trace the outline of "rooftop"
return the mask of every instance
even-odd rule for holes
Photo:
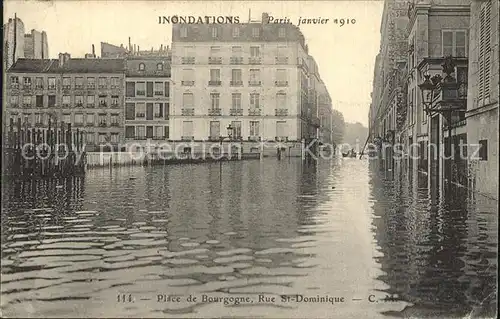
[[[92,59],[74,58],[67,60],[61,67],[58,59],[26,59],[22,58],[17,60],[14,64],[7,72],[26,73],[123,73],[126,68],[126,62],[122,59]]]

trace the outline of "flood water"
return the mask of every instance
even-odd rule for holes
[[[454,200],[436,201],[421,179],[388,176],[379,170],[374,162],[348,158],[303,165],[300,159],[249,161],[223,163],[221,177],[219,164],[206,164],[158,167],[132,167],[90,170],[85,178],[48,182],[3,184],[1,280],[1,312],[4,317],[201,317],[348,318],[433,317],[437,318],[494,317],[496,308],[496,293],[498,210],[496,201],[480,197],[469,200],[465,191],[457,189]],[[304,296],[286,301],[280,296],[296,294]],[[218,301],[219,297],[237,297],[243,299],[236,305],[235,298]],[[304,303],[306,297],[316,298]]]

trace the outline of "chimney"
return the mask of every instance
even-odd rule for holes
[[[161,44],[160,47],[160,51],[163,51],[163,44]]]
[[[59,56],[59,67],[62,67],[64,64],[64,55],[63,53],[59,53],[58,58]]]
[[[262,24],[268,24],[269,20],[269,16],[268,13],[264,13],[266,12],[262,13]]]
[[[92,54],[94,58],[95,56],[95,47],[93,43],[92,45]]]
[[[133,46],[133,51],[134,55],[136,53],[136,49],[137,47],[135,43]]]
[[[132,48],[131,39],[129,36],[129,51],[132,51]]]
[[[63,58],[63,63],[65,64],[69,61],[71,57],[69,53],[64,53]]]

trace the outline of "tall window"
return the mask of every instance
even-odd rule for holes
[[[94,107],[95,101],[95,96],[93,95],[88,95],[87,98],[87,106],[90,107]],[[83,97],[81,102],[82,104],[83,102]],[[78,105],[78,102],[77,103]]]
[[[218,121],[211,121],[210,124],[210,137],[211,139],[215,139],[219,138],[220,134],[220,122]]]
[[[75,103],[77,107],[79,107],[83,106],[83,96],[81,95],[76,95],[75,98]],[[94,96],[90,96],[93,98],[94,98]]]
[[[260,80],[260,70],[258,69],[250,69],[250,82],[253,83],[258,83]]]
[[[56,79],[53,77],[49,77],[48,80],[48,88],[51,89],[55,89],[56,87]]]
[[[488,103],[488,99],[490,94],[491,68],[491,60],[493,52],[491,45],[491,23],[492,25],[491,11],[492,3],[491,0],[481,4],[479,27],[480,31],[479,44],[479,67],[478,100],[481,105]]]
[[[212,38],[217,38],[218,36],[218,28],[216,27],[212,27],[211,30]]]
[[[249,135],[252,136],[259,136],[260,132],[260,123],[257,121],[250,121],[250,130]]]
[[[260,33],[260,29],[255,27],[255,28],[252,29],[252,36],[255,37],[259,37]]]
[[[83,77],[76,77],[75,80],[75,88],[79,89],[83,88],[84,84],[84,80]]]
[[[233,37],[235,38],[240,36],[240,29],[237,27],[233,27],[232,34]]]
[[[183,108],[193,108],[194,106],[194,95],[191,93],[184,93],[183,96]]]
[[[259,109],[260,107],[260,94],[258,93],[251,93],[250,96],[250,108],[253,109]]]
[[[136,95],[139,96],[144,96],[146,95],[146,91],[145,82],[137,82],[136,85]]]
[[[448,56],[459,57],[463,57],[467,56],[466,47],[466,30],[452,31],[444,30],[446,31],[442,31],[442,54],[444,57]]]
[[[210,94],[211,102],[211,108],[214,109],[219,109],[220,103],[220,94],[218,93],[212,93]]]
[[[95,78],[93,77],[88,77],[87,80],[87,88],[92,89],[96,88],[95,87]]]
[[[186,38],[187,36],[187,28],[188,27],[182,26],[180,30],[180,37],[182,38]]]
[[[241,109],[241,93],[233,93],[232,96],[232,108],[235,109]]]
[[[251,57],[260,57],[260,47],[258,46],[253,46],[251,47],[250,48],[250,53]]]
[[[125,119],[128,120],[134,120],[135,118],[135,103],[126,103],[125,110]]]
[[[136,88],[135,87],[135,82],[126,82],[126,96],[129,97],[135,97]]]
[[[194,82],[194,70],[192,69],[183,69],[182,72],[182,84],[185,85],[192,85]]]
[[[242,70],[240,69],[232,69],[232,76],[231,80],[233,84],[237,84],[242,82]]]
[[[286,95],[284,92],[280,92],[276,94],[276,99],[277,103],[276,108],[279,109],[285,109],[287,108],[286,101]]]
[[[210,81],[215,82],[221,81],[220,80],[220,69],[210,69]]]
[[[287,73],[285,69],[278,69],[276,72],[276,81],[280,82],[281,83],[285,83],[287,80]]]
[[[69,77],[65,77],[64,76],[62,85],[64,89],[68,89],[71,88],[71,78]]]
[[[210,49],[210,55],[214,57],[216,57],[220,55],[220,46],[211,46]]]
[[[242,136],[241,127],[241,121],[233,121],[231,122],[231,126],[233,129],[232,134],[234,138],[238,138]]]
[[[282,27],[283,28],[279,28],[279,30],[278,34],[279,38],[285,38],[286,36],[286,29]]]
[[[86,116],[86,124],[90,126],[93,125],[94,125],[95,120],[94,115],[93,113],[87,113]]]
[[[135,106],[136,113],[136,117],[139,118],[143,118],[145,117],[146,109],[146,104],[144,103],[136,103],[136,108]]]
[[[286,136],[286,121],[277,121],[276,124],[276,136],[281,138]]]
[[[107,86],[107,78],[103,77],[99,77],[99,88],[106,88]]]

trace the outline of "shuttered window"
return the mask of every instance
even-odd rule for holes
[[[491,0],[482,4],[480,14],[479,54],[479,76],[478,99],[479,104],[482,105],[489,103],[491,68],[491,20],[491,9],[492,5]]]

